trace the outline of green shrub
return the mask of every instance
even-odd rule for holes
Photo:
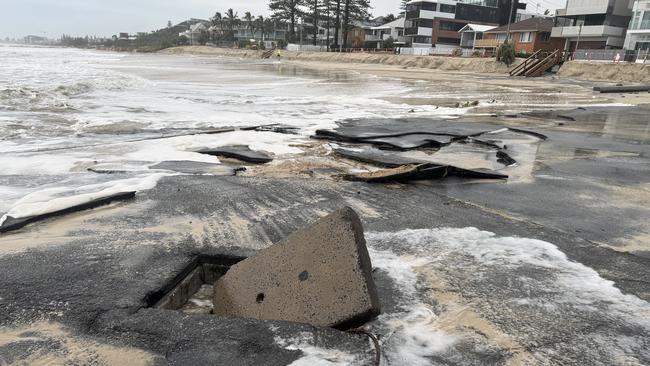
[[[472,53],[472,57],[481,57],[482,55],[481,51],[476,50]]]
[[[286,49],[287,45],[288,44],[286,40],[281,39],[277,41],[277,48],[280,49]]]
[[[394,48],[394,40],[391,36],[383,41],[382,47],[386,49]]]

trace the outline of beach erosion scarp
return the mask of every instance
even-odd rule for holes
[[[438,56],[421,56],[358,52],[351,53],[287,51],[282,50],[281,59],[291,61],[372,64],[395,66],[405,68],[416,68],[455,72],[507,74],[510,69],[525,60],[518,58],[510,67],[494,58],[469,58]],[[644,64],[616,63],[603,61],[568,61],[563,64],[555,75],[559,78],[581,80],[636,83],[643,82],[650,82],[650,65]],[[210,56],[238,57],[252,59],[260,59],[264,51],[203,46],[182,46],[169,48],[159,52],[164,54]]]
[[[420,56],[357,52],[353,53],[323,52],[299,52],[282,50],[281,55],[282,60],[324,62],[336,62],[370,64],[378,64],[413,68],[436,69],[444,71],[472,72],[483,73],[507,73],[509,69],[507,65],[492,58],[463,58],[439,56]],[[167,54],[185,54],[207,56],[218,56],[252,58],[261,58],[264,51],[220,48],[204,46],[183,46],[166,49],[159,52]]]

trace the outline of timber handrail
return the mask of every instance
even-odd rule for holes
[[[537,58],[537,55],[541,53],[542,51],[543,50],[538,50],[530,56],[522,63],[517,66],[511,70],[510,71],[510,76],[514,76],[519,74],[522,70],[525,72],[529,62]]]

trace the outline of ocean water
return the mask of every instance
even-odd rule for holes
[[[398,100],[423,91],[421,85],[345,72],[315,72],[272,61],[128,54],[71,49],[0,46],[0,207],[0,214],[22,217],[45,212],[121,190],[141,190],[151,188],[160,177],[173,173],[148,168],[162,161],[185,160],[218,163],[218,158],[193,152],[199,148],[242,143],[280,156],[302,152],[291,145],[306,140],[317,128],[333,128],[338,120],[350,118],[451,115],[463,114],[465,110],[430,106],[410,106]],[[267,132],[239,131],[221,134],[200,134],[205,131],[226,127],[244,127],[277,123],[299,127],[298,136]],[[94,167],[118,171],[122,174],[97,174],[87,170]]]

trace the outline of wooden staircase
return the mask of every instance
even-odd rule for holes
[[[265,51],[261,56],[262,59],[267,59],[271,58],[274,52],[275,52],[275,48],[273,48],[273,49]]]
[[[551,53],[538,51],[533,54],[522,63],[510,70],[510,76],[514,76],[537,77],[541,76],[546,72],[555,66],[561,63],[562,59],[561,51],[557,50]]]

